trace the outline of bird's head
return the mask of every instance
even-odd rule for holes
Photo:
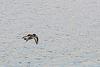
[[[36,35],[37,34],[33,34],[34,38]]]

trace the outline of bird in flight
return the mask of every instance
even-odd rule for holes
[[[26,43],[28,40],[34,39],[36,44],[38,44],[38,42],[39,40],[37,35],[35,34],[29,34],[27,35],[22,37],[25,41],[26,39]]]

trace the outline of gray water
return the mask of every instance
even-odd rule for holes
[[[0,67],[100,67],[100,0],[0,0]],[[33,40],[26,42],[21,38],[28,33],[36,33],[39,37],[39,43],[37,46]]]

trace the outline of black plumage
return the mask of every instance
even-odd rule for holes
[[[28,40],[34,39],[36,44],[38,44],[38,42],[39,40],[37,35],[35,34],[29,34],[27,35],[23,37],[22,37],[25,41],[26,39],[26,43]]]

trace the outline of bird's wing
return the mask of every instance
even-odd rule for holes
[[[37,45],[38,43],[38,37],[35,37],[34,39],[36,43]]]
[[[21,38],[25,38],[29,36],[24,36]]]
[[[29,37],[28,36],[25,36],[21,38],[27,41],[26,42],[30,39],[28,39]]]

